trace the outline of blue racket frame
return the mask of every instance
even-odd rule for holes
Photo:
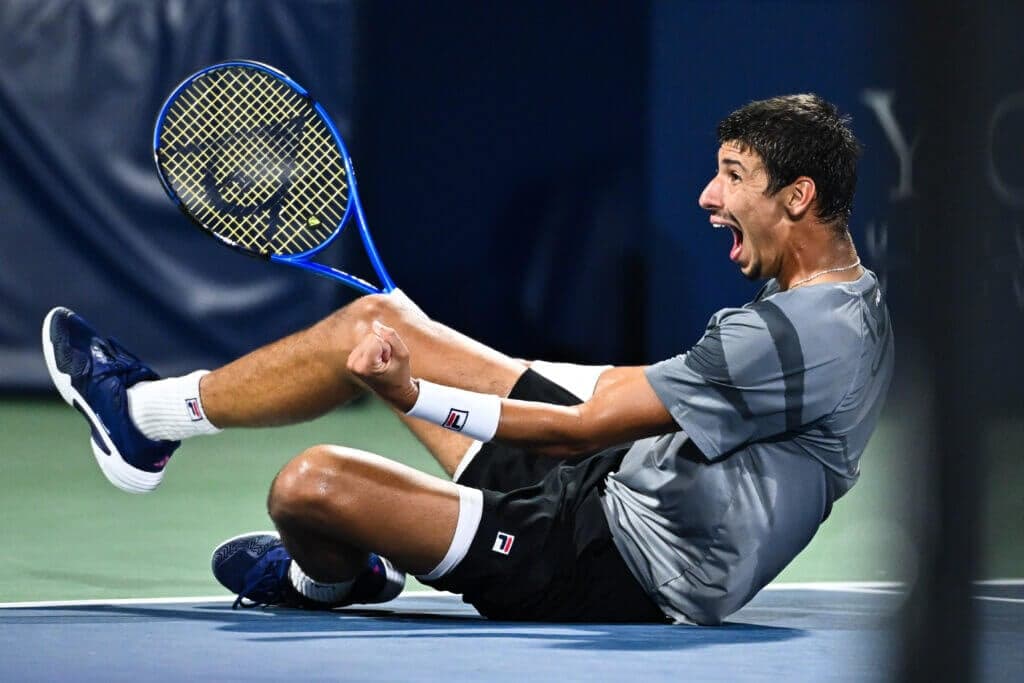
[[[223,244],[248,255],[302,268],[316,274],[334,279],[367,294],[389,293],[397,288],[385,268],[369,231],[357,191],[355,175],[351,159],[335,124],[321,104],[312,97],[307,90],[278,69],[262,63],[249,60],[231,60],[207,67],[189,76],[177,86],[162,106],[154,126],[153,153],[160,180],[167,194],[177,207],[196,225]],[[160,134],[169,109],[178,98],[195,80],[212,71],[232,67],[242,67],[261,71],[280,81],[307,100],[324,122],[329,130],[344,164],[349,185],[349,201],[345,211],[331,235],[318,246],[305,252],[286,256],[276,255],[263,255],[230,242],[207,228],[192,216],[165,177],[159,163]],[[341,233],[349,219],[350,214],[354,214],[356,224],[367,255],[383,287],[378,287],[364,279],[310,259],[331,244]]]

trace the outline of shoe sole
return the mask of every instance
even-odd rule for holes
[[[240,534],[223,541],[216,546],[211,557],[211,570],[215,570],[215,559],[219,550],[223,547],[240,540],[251,537],[262,536],[272,536],[280,540],[279,532],[275,530],[267,530],[263,531],[256,531]]]
[[[227,539],[218,544],[214,549],[210,559],[211,571],[220,584],[226,589],[230,591],[235,592],[232,588],[224,584],[217,575],[218,571],[218,567],[216,561],[219,551],[224,547],[228,545],[251,537],[264,536],[272,536],[278,539],[280,538],[279,533],[275,530],[269,530],[265,531],[259,531],[243,533]]]
[[[163,477],[163,472],[151,473],[137,469],[126,462],[110,438],[107,428],[72,384],[70,375],[61,372],[57,366],[53,344],[50,338],[51,323],[55,315],[73,312],[63,307],[56,307],[49,312],[44,320],[42,328],[42,346],[47,367],[52,381],[65,402],[80,412],[90,424],[92,431],[90,442],[95,459],[101,470],[109,482],[127,493],[142,494],[150,492],[159,485]],[[96,442],[97,435],[103,442],[103,447]]]

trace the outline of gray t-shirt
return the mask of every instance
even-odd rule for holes
[[[650,366],[646,372],[651,385],[682,431],[634,442],[617,473],[609,476],[602,502],[614,539],[630,570],[664,611],[678,620],[715,625],[744,605],[803,549],[831,510],[832,503],[852,487],[859,474],[858,461],[877,422],[893,370],[893,339],[889,317],[876,276],[867,270],[857,281],[804,286],[783,293],[772,279],[751,303],[715,313],[704,335],[689,352]]]

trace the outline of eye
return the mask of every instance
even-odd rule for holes
[[[741,176],[736,171],[732,171],[729,173],[729,177],[732,182],[738,182],[741,180]]]

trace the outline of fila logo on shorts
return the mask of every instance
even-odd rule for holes
[[[203,417],[200,411],[198,398],[190,398],[185,400],[187,412],[191,421],[199,421],[203,419]]]
[[[509,555],[511,549],[515,539],[514,535],[503,532],[498,532],[492,549],[494,551],[505,555]]]
[[[468,417],[468,411],[459,410],[452,408],[442,426],[454,431],[462,431]]]

